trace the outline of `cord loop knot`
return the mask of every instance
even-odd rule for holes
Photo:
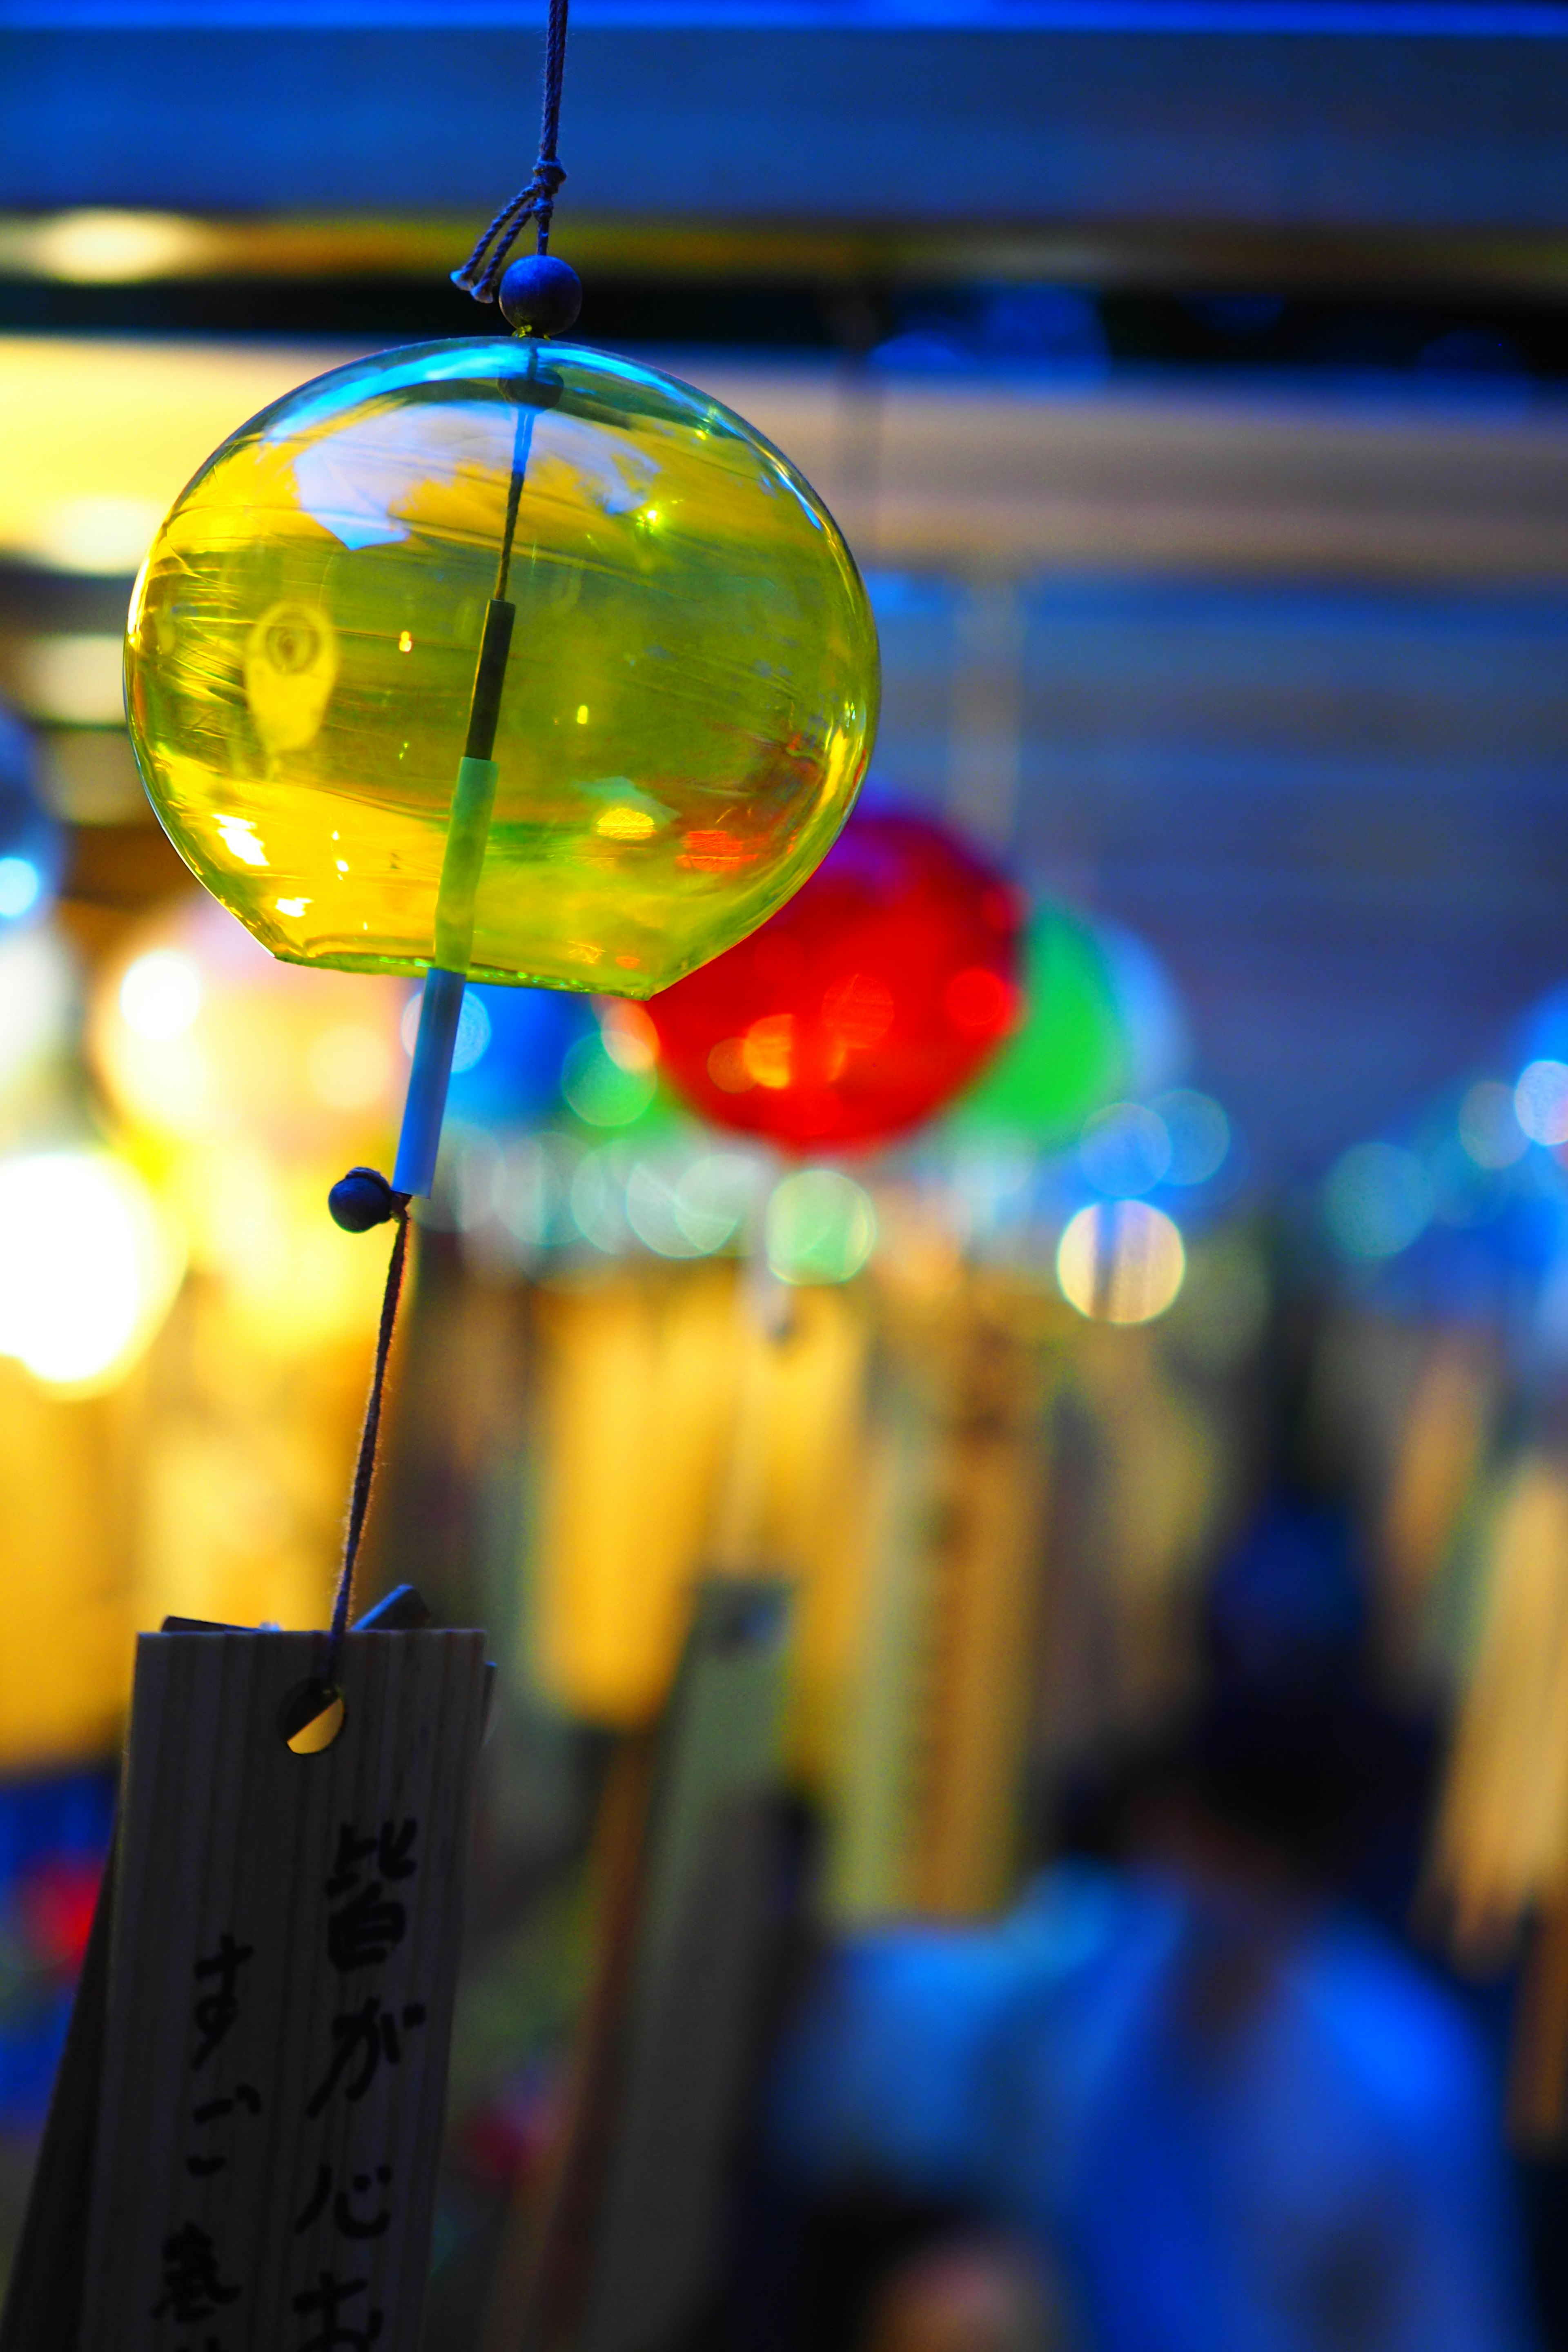
[[[465,263],[450,274],[452,281],[481,302],[493,303],[513,247],[530,218],[537,223],[537,252],[546,255],[555,199],[567,176],[556,152],[569,0],[550,0],[539,154],[530,181],[490,222]]]
[[[512,248],[531,218],[538,222],[538,251],[547,252],[550,225],[556,195],[568,174],[557,160],[541,156],[530,182],[491,221],[463,266],[450,273],[452,281],[481,302],[493,303]]]

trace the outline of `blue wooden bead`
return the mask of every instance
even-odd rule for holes
[[[393,1213],[393,1192],[387,1179],[373,1169],[356,1166],[331,1189],[328,1203],[331,1215],[340,1229],[360,1234],[389,1220]]]
[[[512,261],[502,278],[499,292],[500,308],[510,324],[519,332],[547,336],[564,334],[574,323],[581,309],[582,287],[576,272],[567,264],[552,256],[531,255]]]

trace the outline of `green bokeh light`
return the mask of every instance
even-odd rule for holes
[[[1026,966],[1026,1010],[1024,1023],[950,1116],[949,1129],[961,1138],[999,1135],[1050,1150],[1074,1142],[1086,1118],[1126,1090],[1131,1065],[1131,1045],[1110,962],[1090,930],[1057,907],[1038,911],[1029,929]]]

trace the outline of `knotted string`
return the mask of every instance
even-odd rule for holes
[[[336,1687],[341,1649],[351,1618],[354,1571],[373,1487],[387,1367],[404,1277],[409,1234],[408,1195],[392,1194],[392,1215],[397,1226],[384,1293],[373,1376],[352,1489],[342,1561],[333,1603],[324,1676],[327,1685]]]
[[[492,220],[460,268],[450,273],[452,281],[481,302],[493,302],[510,252],[530,217],[537,223],[537,252],[547,254],[555,198],[567,175],[556,154],[567,27],[568,0],[550,0],[544,72],[542,126],[538,158],[530,182]]]

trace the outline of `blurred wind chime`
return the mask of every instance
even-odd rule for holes
[[[870,752],[879,688],[875,625],[844,539],[805,481],[737,416],[668,376],[563,341],[581,303],[575,274],[551,254],[566,0],[551,0],[541,154],[529,185],[494,219],[455,278],[517,331],[395,351],[315,379],[240,428],[202,467],[160,529],[133,590],[125,664],[131,738],[155,811],[193,873],[278,958],[425,982],[394,1173],[355,1167],[331,1191],[331,1215],[349,1232],[395,1226],[340,1579],[324,1633],[170,1621],[141,1642],[117,1833],[0,2333],[5,2352],[221,2344],[224,2352],[268,2352],[296,2336],[413,2352],[421,2334],[472,1790],[489,1686],[481,1631],[437,1631],[410,1587],[350,1624],[413,1202],[431,1191],[463,991],[470,980],[646,998],[742,940],[806,880],[848,814]],[[734,1622],[701,1626],[720,1682],[773,1639],[766,1612]],[[509,261],[530,220],[537,252]]]
[[[1337,1255],[1353,1268],[1352,1289],[1327,1326],[1319,1389],[1337,1401],[1325,1433],[1368,1508],[1380,1592],[1384,1659],[1397,1688],[1453,1719],[1421,1891],[1422,1925],[1468,1973],[1518,1972],[1509,2098],[1510,2133],[1521,2148],[1545,2156],[1568,2141],[1568,1454],[1564,1451],[1563,1355],[1556,1326],[1567,1230],[1562,1151],[1568,1127],[1563,997],[1555,990],[1523,1016],[1513,1040],[1515,1078],[1482,1075],[1447,1089],[1405,1129],[1347,1150],[1323,1185],[1323,1226]]]
[[[816,1482],[817,1528],[780,1545],[801,1496],[801,1464],[826,1460],[845,1417],[841,1397],[814,1445],[803,1416],[805,1353],[831,1354],[837,1283],[865,1262],[875,1229],[872,1202],[837,1161],[910,1137],[974,1082],[1020,1022],[1022,900],[996,866],[939,824],[878,794],[866,798],[812,881],[753,938],[662,994],[651,1007],[661,1067],[676,1093],[710,1122],[766,1141],[796,1165],[773,1190],[753,1277],[743,1284],[735,1437],[716,1531],[720,1558],[759,1564],[783,1551],[825,1559],[829,1525],[859,1553],[841,1575],[804,1580],[802,1630],[820,1686],[802,1734],[813,1779],[837,1783],[838,1854],[831,1874],[843,1907],[874,1905],[873,1886],[937,1912],[973,1912],[995,1897],[1005,1872],[996,1824],[1011,1805],[1016,1684],[1026,1654],[1035,1384],[1009,1349],[1005,1402],[997,1397],[993,1323],[967,1280],[953,1281],[900,1352],[921,1359],[914,1418],[927,1426],[931,1458],[889,1469],[866,1431],[867,1337],[861,1337],[853,1457]],[[920,1492],[944,1534],[933,1549],[884,1561],[872,1487],[890,1483]],[[904,1689],[898,1663],[914,1651],[925,1663]]]
[[[1427,1900],[1461,1964],[1481,1974],[1521,1962],[1509,2097],[1510,2133],[1523,2149],[1540,2155],[1560,2150],[1568,2139],[1568,1469],[1560,1446],[1539,1433],[1510,1459],[1487,1460],[1479,1443],[1469,1445],[1472,1487],[1453,1508],[1451,1544],[1479,1587],[1468,1602],[1475,1619],[1427,1874]],[[1436,1416],[1445,1400],[1418,1391],[1414,1406]]]
[[[841,1162],[915,1129],[976,1074],[1016,1020],[1020,901],[998,871],[931,821],[876,797],[862,802],[815,875],[752,935],[651,998],[647,1012],[662,1078],[688,1108],[784,1161],[733,1276],[710,1267],[678,1285],[626,1276],[569,1300],[555,1320],[556,1410],[545,1531],[546,1668],[579,1708],[620,1733],[603,1828],[604,1928],[568,2124],[545,2210],[525,2190],[492,2297],[489,2347],[574,2341],[589,2352],[645,2352],[680,2336],[700,2312],[721,2253],[724,2164],[743,2126],[778,1955],[784,1748],[817,1786],[832,1733],[821,1701],[855,1635],[875,1460],[867,1407],[870,1320],[845,1286],[868,1258],[875,1230],[872,1199]],[[787,1708],[781,1632],[794,1619]]]

